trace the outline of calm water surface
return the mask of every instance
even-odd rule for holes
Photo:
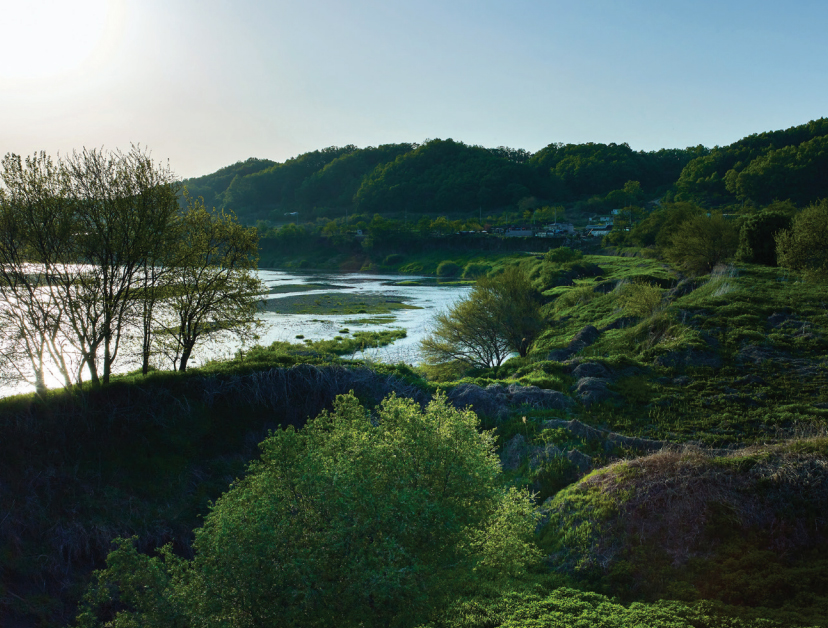
[[[395,363],[400,361],[415,364],[420,362],[419,342],[427,333],[434,314],[448,307],[458,298],[467,294],[470,288],[466,286],[446,286],[428,285],[416,286],[396,285],[400,282],[427,279],[423,277],[350,273],[346,274],[301,274],[279,271],[262,270],[258,273],[268,288],[296,284],[332,284],[338,287],[316,290],[268,295],[268,300],[291,296],[331,293],[359,293],[380,295],[403,300],[408,304],[423,309],[395,310],[389,315],[363,314],[278,314],[266,312],[261,316],[269,324],[269,330],[261,337],[260,344],[267,345],[276,340],[299,342],[294,336],[301,335],[310,340],[331,339],[340,335],[339,330],[346,326],[350,331],[372,331],[395,328],[405,328],[408,336],[386,347],[367,351],[365,357],[379,361]],[[393,319],[389,322],[377,323],[369,322],[379,317]]]
[[[297,334],[311,340],[331,339],[337,336],[347,336],[338,331],[346,326],[351,332],[404,328],[407,332],[407,337],[385,347],[370,349],[350,357],[391,363],[404,362],[417,365],[420,361],[419,341],[427,334],[435,313],[445,309],[471,289],[467,286],[439,286],[432,283],[419,286],[398,285],[399,282],[423,280],[431,282],[431,278],[411,276],[350,273],[341,274],[325,273],[298,273],[261,269],[258,273],[268,290],[282,286],[301,284],[332,284],[321,289],[279,293],[265,295],[269,301],[300,295],[351,293],[385,296],[421,308],[394,310],[389,314],[281,314],[270,312],[259,313],[265,324],[257,344],[268,345],[276,340],[300,343]],[[221,343],[197,344],[190,364],[195,367],[209,360],[231,358],[241,346],[236,339]],[[0,397],[34,391],[33,387],[26,384],[1,383]],[[138,368],[139,363],[121,360],[115,366],[116,372],[124,372]],[[60,387],[60,380],[53,380],[46,385]],[[171,364],[162,364],[160,368],[171,368]]]

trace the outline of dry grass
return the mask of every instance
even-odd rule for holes
[[[773,549],[782,552],[824,542],[828,520],[828,441],[823,436],[734,451],[725,455],[708,453],[696,448],[665,450],[640,458],[618,462],[589,476],[560,494],[554,503],[552,518],[562,529],[589,525],[590,539],[579,547],[561,548],[578,565],[608,567],[631,542],[652,547],[669,556],[673,566],[684,565],[690,558],[708,556],[719,541],[719,536],[736,530],[757,531],[768,538]],[[572,551],[587,554],[572,557]]]

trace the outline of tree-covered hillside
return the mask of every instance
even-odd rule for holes
[[[522,199],[533,198],[543,203],[577,202],[621,190],[628,181],[638,181],[644,194],[655,197],[670,188],[686,164],[699,155],[708,153],[705,148],[669,149],[652,152],[634,151],[626,144],[551,144],[536,154],[508,147],[486,148],[451,140],[433,139],[421,145],[405,143],[359,148],[354,146],[332,147],[306,153],[281,163],[251,159],[206,176],[184,181],[191,194],[204,197],[208,205],[234,210],[243,221],[251,223],[259,219],[284,220],[284,214],[298,212],[301,220],[341,214],[344,210],[383,214],[408,212],[446,214],[515,208]]]
[[[635,152],[627,143],[550,144],[534,154],[520,148],[471,146],[451,139],[383,145],[376,147],[334,146],[300,155],[281,163],[251,158],[205,176],[184,181],[192,196],[203,196],[207,205],[234,210],[243,222],[252,223],[259,219],[283,222],[286,214],[298,212],[301,221],[351,212],[389,214],[408,212],[446,215],[513,210],[527,198],[540,205],[568,204],[590,211],[603,211],[665,196],[669,200],[689,200],[710,208],[741,203],[765,205],[775,200],[791,200],[800,207],[828,195],[828,119],[823,118],[789,129],[753,134],[727,146],[709,149],[702,146]],[[631,181],[640,184],[635,199],[623,192]]]
[[[712,206],[739,201],[750,201],[761,203],[789,199],[804,205],[825,196],[828,191],[828,138],[828,118],[820,119],[787,129],[751,135],[725,147],[716,147],[707,154],[698,156],[685,166],[676,183],[677,199],[692,200]]]

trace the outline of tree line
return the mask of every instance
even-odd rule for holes
[[[639,200],[666,196],[666,200],[695,202],[707,208],[738,203],[767,204],[775,200],[790,199],[802,207],[828,194],[828,119],[821,119],[787,129],[751,135],[728,146],[709,148],[702,146],[635,152],[627,143],[550,144],[536,153],[504,146],[493,148],[469,145],[450,139],[434,139],[419,143],[401,143],[362,148],[351,145],[325,148],[303,154],[281,163],[251,158],[208,175],[184,181],[191,192],[219,208],[233,207],[248,225],[260,219],[283,222],[285,213],[299,212],[303,220],[353,213],[403,213],[455,214],[479,212],[498,212],[515,208],[524,199],[535,197],[545,205],[566,204],[591,212],[623,207],[626,185],[637,181]]]
[[[432,139],[422,144],[406,143],[360,148],[352,145],[328,148],[304,154],[280,163],[252,159],[221,170],[213,174],[184,181],[189,189],[219,207],[234,207],[242,219],[252,224],[257,219],[285,220],[284,214],[296,211],[306,220],[322,216],[342,215],[345,211],[364,213],[427,213],[492,212],[515,206],[521,199],[536,197],[552,203],[574,202],[621,189],[629,181],[638,181],[648,194],[656,194],[675,182],[685,164],[706,150],[701,147],[650,152],[634,151],[626,144],[552,144],[535,154],[525,150],[506,147],[489,148],[468,145],[451,139]]]
[[[185,195],[185,209],[178,204],[181,188],[169,167],[154,162],[147,151],[135,146],[128,152],[85,149],[57,159],[41,153],[25,158],[9,153],[2,161],[0,196],[0,359],[5,379],[31,382],[40,393],[54,377],[68,388],[89,379],[93,384],[108,383],[118,361],[139,365],[143,373],[165,361],[181,371],[186,369],[195,344],[206,335],[223,329],[249,335],[254,325],[259,282],[255,275],[258,239],[255,229],[241,226],[231,213],[208,211],[202,201]]]

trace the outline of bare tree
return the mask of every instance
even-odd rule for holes
[[[147,267],[166,244],[165,236],[178,211],[177,188],[171,169],[154,163],[149,153],[135,146],[128,153],[86,150],[55,161],[42,153],[24,161],[16,155],[7,155],[3,162],[0,231],[0,311],[9,326],[6,332],[6,355],[10,362],[21,366],[21,354],[32,364],[35,388],[43,390],[46,364],[58,370],[66,386],[81,382],[86,369],[94,383],[108,382],[126,329],[134,320],[147,280]]]

